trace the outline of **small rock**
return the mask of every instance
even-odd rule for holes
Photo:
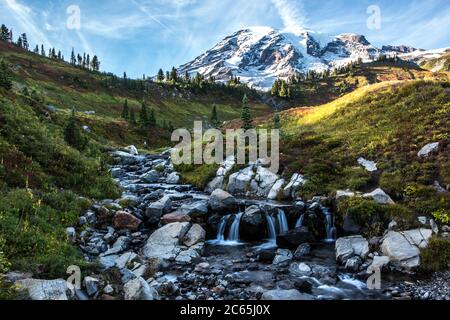
[[[311,245],[308,243],[303,243],[305,244],[301,244],[297,249],[294,254],[294,258],[298,260],[299,260],[309,255],[311,251]]]
[[[114,228],[119,229],[127,229],[131,231],[135,231],[138,230],[140,225],[141,225],[142,221],[131,214],[127,212],[123,211],[120,211],[115,214],[113,221]]]
[[[92,297],[93,296],[99,291],[99,280],[93,277],[87,277],[85,278],[84,279],[84,284],[88,295]]]

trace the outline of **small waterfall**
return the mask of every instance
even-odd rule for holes
[[[284,211],[280,209],[278,211],[277,220],[279,228],[279,234],[284,234],[288,232],[289,230],[289,228],[286,215]]]
[[[275,223],[273,217],[272,217],[268,214],[266,214],[266,218],[268,226],[269,240],[276,243],[276,230]]]
[[[327,236],[328,237],[324,240],[327,242],[334,242],[336,239],[336,235],[337,231],[335,225],[335,219],[334,215],[330,212],[328,208],[322,206],[321,209],[325,217],[325,225]]]
[[[235,242],[239,242],[240,240],[240,224],[243,213],[240,213],[236,215],[232,225],[230,229],[228,240],[229,241]]]
[[[231,215],[227,215],[222,218],[218,226],[217,232],[217,236],[216,241],[221,242],[223,242],[225,239],[225,230]]]
[[[306,214],[302,214],[298,220],[295,227],[297,229],[301,229],[303,226],[305,215]]]

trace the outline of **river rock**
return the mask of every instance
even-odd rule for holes
[[[347,260],[346,264],[345,265],[345,269],[351,272],[356,273],[358,272],[361,267],[363,263],[363,262],[359,256],[354,256]]]
[[[115,260],[115,265],[118,269],[122,269],[125,268],[135,260],[136,260],[138,256],[133,252],[127,252],[123,254]]]
[[[200,201],[196,201],[192,203],[186,204],[185,204],[181,207],[181,211],[187,214],[193,218],[196,218],[206,216],[208,213],[208,201],[206,200],[202,200]]]
[[[410,270],[420,266],[420,249],[426,248],[430,239],[432,236],[432,230],[426,229],[415,229],[417,230],[412,230],[401,232],[390,231],[384,238],[380,248],[383,255],[389,257],[394,265],[402,269]]]
[[[180,177],[178,173],[176,172],[172,172],[172,173],[168,175],[166,179],[166,183],[175,185],[179,183],[180,181]]]
[[[259,197],[266,198],[269,194],[273,186],[277,181],[279,177],[268,169],[263,167],[258,167],[257,172],[255,178],[251,182],[251,188],[253,193]]]
[[[212,210],[221,213],[231,212],[235,212],[238,208],[238,205],[236,200],[232,195],[225,191],[220,189],[217,189],[212,193],[209,201],[209,205]]]
[[[299,245],[303,244],[304,243],[309,243],[314,241],[314,238],[308,230],[307,228],[303,227],[304,228],[291,230],[284,234],[280,235],[277,236],[277,243],[279,247],[284,248],[297,249]]]
[[[304,243],[300,245],[299,246],[297,249],[294,254],[294,259],[299,260],[300,260],[309,255],[310,255],[311,249],[311,245],[308,243]]]
[[[265,292],[262,296],[261,300],[270,301],[306,301],[313,300],[312,296],[308,294],[302,293],[295,289],[290,289],[292,290],[272,290]]]
[[[113,157],[119,159],[120,163],[126,165],[133,165],[139,163],[141,159],[137,156],[131,154],[127,152],[120,151],[116,151],[112,153],[112,155]]]
[[[336,257],[337,261],[345,265],[349,259],[355,256],[360,257],[363,261],[369,253],[369,244],[367,240],[361,236],[350,236],[352,237],[339,238],[336,242],[335,247],[336,253]]]
[[[130,154],[135,156],[139,155],[139,153],[137,149],[134,145],[130,145],[130,146],[124,148],[124,151]]]
[[[69,300],[74,294],[74,288],[69,286],[68,282],[64,280],[49,280],[27,279],[16,281],[16,284],[25,289],[26,289],[31,300],[46,301],[51,300],[55,301],[60,301]]]
[[[174,260],[181,250],[179,247],[181,241],[188,231],[189,231],[190,225],[189,223],[173,223],[165,226],[157,230],[151,235],[143,249],[143,253],[146,258],[150,259],[154,258],[164,260]]]
[[[145,214],[148,219],[148,222],[152,224],[156,224],[159,222],[162,215],[169,213],[172,208],[172,202],[170,197],[168,196],[164,196],[163,198],[156,202],[155,202],[148,207]]]
[[[374,192],[368,193],[363,195],[364,198],[373,198],[375,202],[376,202],[379,204],[395,204],[395,203],[391,198],[391,197],[384,192],[381,188],[379,188],[373,191]]]
[[[284,179],[280,179],[278,180],[277,180],[271,189],[269,193],[267,198],[270,200],[276,200],[280,193],[283,188],[285,181]]]
[[[127,300],[158,300],[159,296],[156,290],[149,285],[143,278],[136,278],[126,283],[123,289],[124,291],[124,299]]]
[[[290,262],[293,258],[292,252],[289,250],[283,249],[279,249],[278,251],[277,249],[276,255],[273,261],[273,265],[277,265],[285,263]]]
[[[421,149],[418,153],[418,157],[423,158],[429,157],[431,153],[432,153],[438,150],[439,148],[440,143],[438,142],[434,142],[436,143],[432,143],[428,144]]]
[[[179,253],[175,259],[175,261],[177,264],[184,265],[192,264],[195,260],[200,258],[200,254],[196,250],[192,249],[188,249]]]
[[[259,240],[264,238],[265,232],[265,220],[263,214],[261,210],[258,206],[254,205],[247,208],[246,209],[241,221],[241,235],[243,240],[248,241]]]
[[[391,259],[389,257],[385,256],[374,256],[372,264],[368,267],[367,271],[368,273],[372,273],[378,269],[381,271],[390,264]]]
[[[114,228],[121,230],[123,229],[127,229],[131,231],[135,231],[139,229],[139,227],[142,222],[142,221],[131,214],[127,212],[123,211],[120,211],[115,214],[113,221]]]
[[[160,178],[160,174],[159,172],[155,170],[152,170],[142,175],[140,178],[143,182],[151,184],[158,182]]]
[[[179,222],[191,222],[191,218],[189,215],[182,211],[177,211],[172,213],[164,215],[161,219],[161,223],[163,224],[167,224]]]
[[[198,224],[194,224],[186,234],[183,240],[183,244],[188,247],[190,247],[197,244],[201,242],[204,242],[206,237],[206,231]]]
[[[92,297],[93,296],[100,290],[100,281],[96,278],[88,276],[89,277],[85,277],[83,281],[86,289],[87,294]]]

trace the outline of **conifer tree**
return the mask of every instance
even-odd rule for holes
[[[37,44],[35,48],[33,51],[33,53],[38,54],[39,54],[39,47]]]
[[[164,79],[164,71],[161,69],[159,69],[157,76],[157,80],[158,82],[162,82]]]
[[[0,30],[0,40],[3,41],[7,42],[9,39],[9,29],[3,24],[2,23]]]
[[[130,112],[129,110],[127,98],[124,103],[122,114],[122,118],[126,120],[129,120],[130,116]]]
[[[75,111],[73,108],[71,116],[65,128],[64,133],[64,137],[66,142],[71,146],[79,150],[83,150],[86,146],[88,141],[87,142],[87,138],[83,135],[82,129],[79,126],[77,122]]]
[[[72,48],[70,63],[70,64],[75,65],[76,65],[76,58],[74,50],[74,48]]]
[[[29,50],[29,45],[26,33],[23,33],[22,36],[22,46],[25,50]]]
[[[175,83],[178,82],[178,78],[177,71],[175,67],[173,67],[171,71],[170,78],[171,81]]]
[[[1,60],[0,63],[0,87],[6,89],[6,90],[10,90],[12,88],[12,84],[10,76],[10,72],[8,66],[5,61]]]
[[[139,121],[140,119],[140,125],[143,129],[144,128],[148,127],[149,123],[149,119],[148,115],[147,108],[144,102],[143,102],[141,107],[140,116]]]
[[[148,124],[153,127],[155,127],[157,123],[157,122],[154,109],[152,107],[148,121]]]
[[[45,52],[44,46],[42,43],[41,47],[41,51],[40,52],[41,56],[45,56],[46,55]]]
[[[23,48],[23,43],[22,36],[19,36],[18,40],[17,41],[17,45],[19,48]]]
[[[135,112],[133,109],[130,109],[129,114],[129,123],[133,125],[136,125],[136,121]]]
[[[242,102],[242,113],[241,117],[243,124],[242,128],[245,130],[248,130],[253,128],[252,119],[250,111],[249,106],[247,95],[244,95]]]
[[[218,119],[217,108],[215,104],[213,107],[211,118],[211,123],[214,128],[217,128],[219,125],[219,121]]]
[[[273,128],[276,129],[280,129],[281,127],[281,121],[279,113],[278,112],[276,113],[275,114],[273,118]]]

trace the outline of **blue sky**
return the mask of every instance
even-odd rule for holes
[[[331,34],[338,34],[347,32],[364,34],[373,45],[394,44],[404,44],[427,49],[450,46],[450,1],[445,0],[251,0],[67,0],[0,0],[0,22],[13,28],[16,36],[22,32],[27,32],[31,44],[41,43],[61,49],[68,58],[72,46],[78,51],[98,54],[102,63],[101,69],[121,74],[125,71],[133,77],[141,77],[143,73],[153,76],[160,67],[167,69],[187,62],[211,47],[226,36],[240,29],[250,26],[265,25],[281,29],[292,28],[305,28]],[[366,22],[370,15],[366,9],[372,5],[377,5],[381,11],[381,29],[369,29]],[[80,7],[81,24],[79,30],[67,28],[68,13],[67,8],[73,5]]]

